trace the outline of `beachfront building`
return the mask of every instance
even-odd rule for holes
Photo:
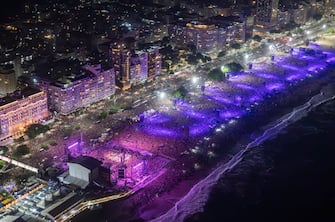
[[[305,24],[309,18],[308,16],[309,10],[309,9],[306,5],[300,4],[295,6],[290,9],[291,11],[291,20],[295,22],[297,24]]]
[[[220,47],[224,46],[226,38],[224,30],[220,30],[213,24],[207,24],[196,22],[189,23],[177,23],[171,26],[169,31],[170,33],[171,39],[174,44],[179,47],[185,47],[188,45],[194,45],[199,52],[206,53],[215,50]]]
[[[256,27],[266,29],[274,27],[277,23],[278,9],[278,0],[257,0],[256,11]]]
[[[51,110],[63,115],[67,115],[81,108],[87,107],[93,103],[97,102],[114,94],[115,92],[115,81],[114,70],[110,68],[104,69],[101,64],[97,65],[89,65],[83,66],[81,70],[75,75],[65,76],[59,79],[55,82],[48,82],[47,84],[43,84],[46,89],[48,93],[49,101],[49,106]]]
[[[237,42],[241,43],[245,42],[246,29],[249,28],[253,27],[254,18],[251,16],[247,18],[241,18],[237,16],[216,16],[210,18],[210,22],[214,24],[218,27],[219,33],[219,38],[224,36],[225,34],[225,40],[226,46],[230,46],[232,44]],[[218,45],[219,49],[222,45]]]
[[[149,81],[153,79],[156,76],[161,74],[161,70],[162,62],[161,55],[158,47],[151,47],[145,50],[148,54],[148,65],[147,63],[148,69],[148,77],[147,77]]]
[[[199,53],[207,53],[218,50],[221,50],[227,46],[235,42],[245,42],[245,23],[238,18],[233,16],[226,17],[220,16],[216,16],[211,18],[208,22],[204,23],[204,22],[195,21],[186,23],[179,22],[175,24],[170,26],[170,33],[171,39],[174,44],[179,47],[185,47],[188,45],[194,45]]]
[[[132,85],[136,85],[138,83],[145,81],[148,77],[148,53],[144,51],[139,51],[137,52],[136,52],[131,56],[130,61],[131,65],[130,66],[130,76],[129,80]]]
[[[130,88],[130,65],[131,53],[126,44],[122,43],[115,43],[110,46],[110,60],[115,72],[116,84],[120,86],[121,88],[126,89]]]
[[[47,96],[45,92],[34,88],[27,87],[21,90],[16,91],[0,99],[0,143],[9,143],[12,139],[17,137],[22,136],[27,126],[31,124],[36,123],[48,117],[49,116],[47,100]]]
[[[285,9],[280,9],[278,12],[278,24],[280,25],[284,25],[288,24],[291,20],[291,14],[289,10]]]
[[[116,43],[111,45],[110,50],[110,57],[111,63],[115,71],[116,84],[123,89],[129,89],[133,85],[135,85],[146,80],[150,80],[161,73],[161,56],[158,47],[152,47],[147,49],[137,50],[131,50],[123,43]]]
[[[5,66],[0,66],[0,97],[3,96],[4,96],[15,91],[16,90],[17,82],[16,75],[14,69],[9,65]]]

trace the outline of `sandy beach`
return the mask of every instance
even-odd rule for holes
[[[292,110],[292,107],[297,107],[307,101],[314,95],[318,94],[321,88],[327,83],[329,79],[334,77],[334,69],[322,73],[322,77],[315,79],[309,79],[303,82],[299,85],[289,89],[285,93],[272,100],[272,104],[278,104],[273,106],[266,104],[260,106],[258,115],[263,117],[263,123],[270,123],[287,112],[288,110]],[[183,180],[174,186],[172,190],[163,193],[159,195],[155,195],[151,201],[138,209],[134,218],[139,218],[145,221],[151,220],[165,213],[175,205],[175,203],[188,193],[192,187],[211,172],[211,170],[203,170],[196,173],[190,177],[190,179]],[[330,37],[321,39],[317,44],[324,44],[326,48],[329,48],[329,44],[332,44],[332,40],[335,36],[328,36]],[[233,139],[239,144],[244,144],[245,141],[236,141],[242,137],[237,136]],[[252,134],[257,134],[259,127],[257,127],[251,132],[255,132]],[[227,156],[222,158],[227,159],[219,162],[222,164],[228,160]],[[234,150],[230,150],[228,157],[234,154]],[[264,113],[264,109],[270,111],[271,115]],[[244,131],[244,138],[241,139],[244,140],[246,135]],[[268,126],[264,126],[262,128],[264,129]],[[295,98],[291,96],[295,94]],[[326,74],[333,74],[330,76]],[[212,167],[213,169],[213,162]]]
[[[335,77],[334,68],[318,73],[319,77],[308,78],[294,85],[290,86],[280,93],[274,94],[270,99],[266,99],[261,102],[259,106],[255,107],[252,115],[242,116],[240,120],[234,125],[231,130],[227,130],[225,134],[221,135],[215,135],[212,141],[219,144],[215,150],[217,157],[206,161],[198,171],[193,169],[192,161],[187,161],[187,159],[179,156],[168,167],[168,171],[162,175],[142,190],[124,200],[111,203],[106,203],[103,210],[104,214],[108,215],[108,221],[149,221],[164,214],[174,207],[176,203],[188,194],[191,189],[212,172],[219,167],[230,161],[232,157],[240,152],[242,148],[255,139],[267,129],[273,125],[282,117],[291,112],[294,107],[298,107],[305,103],[315,95],[320,94],[320,89],[329,83],[329,81]],[[179,169],[188,169],[187,173],[183,174]],[[183,146],[183,144],[178,144],[178,146]]]

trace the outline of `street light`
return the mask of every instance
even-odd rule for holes
[[[198,77],[194,76],[192,78],[192,83],[194,84],[198,83]]]
[[[159,95],[160,99],[164,99],[166,97],[166,93],[164,92],[160,92]]]
[[[322,27],[323,29],[327,28],[327,25],[325,24],[324,23]]]

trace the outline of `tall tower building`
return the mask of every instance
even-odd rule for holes
[[[121,43],[118,43],[111,45],[110,51],[110,55],[111,63],[114,68],[116,80],[117,84],[124,89],[126,89],[130,87],[130,63],[131,53],[130,51],[125,44]]]
[[[153,48],[155,47],[148,49],[148,80],[152,80],[154,76],[160,75],[161,71],[161,63],[162,65],[161,56],[158,48]]]
[[[278,11],[278,1],[280,0],[257,0],[256,17],[256,22],[258,27],[265,28],[270,28],[276,25],[277,21]]]

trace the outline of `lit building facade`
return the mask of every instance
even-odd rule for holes
[[[27,126],[31,124],[36,123],[48,117],[49,115],[47,99],[47,94],[43,91],[38,90],[33,88],[28,87],[22,90],[17,91],[7,96],[0,99],[0,143],[21,136],[24,132]]]
[[[130,86],[130,63],[131,53],[130,51],[124,43],[116,43],[111,45],[110,51],[110,55],[111,63],[114,69],[115,73],[116,83],[121,87],[125,89],[129,88]]]
[[[87,107],[93,103],[99,101],[112,95],[115,93],[115,75],[113,69],[102,70],[101,65],[96,65],[94,66],[84,66],[81,75],[74,77],[69,77],[53,83],[50,83],[47,87],[49,99],[49,103],[50,109],[59,113],[65,115],[69,114],[83,107]]]
[[[284,25],[288,24],[291,20],[291,15],[289,11],[287,10],[279,10],[278,15],[278,24],[280,25]]]
[[[278,8],[278,1],[280,0],[257,0],[256,13],[256,22],[258,27],[265,28],[269,28],[274,26],[277,24]]]
[[[152,47],[148,49],[144,49],[139,51],[130,51],[125,44],[117,43],[111,45],[110,52],[110,57],[111,63],[115,71],[116,83],[123,89],[129,89],[133,85],[135,85],[145,80],[150,80],[161,73],[161,63],[162,65],[161,56],[158,47]]]
[[[308,8],[305,6],[301,4],[296,7],[291,9],[291,20],[295,22],[297,24],[305,24],[307,22],[308,18]]]
[[[148,80],[150,80],[154,77],[161,74],[161,68],[162,64],[161,55],[158,48],[157,47],[153,47],[148,49],[147,48],[148,57],[148,61],[147,65],[148,67]]]
[[[185,25],[181,24],[177,24],[172,26],[170,31],[171,35],[170,35],[172,40],[177,46],[181,46],[194,45],[199,52],[206,53],[221,47],[225,46],[226,34],[225,29],[220,29],[214,25],[209,25],[192,23],[188,23]]]
[[[11,68],[7,66],[1,66],[0,69],[0,98],[2,94],[2,96],[5,96],[6,94],[14,92],[16,90],[17,82],[16,75],[14,69]]]
[[[217,50],[223,50],[226,46],[236,42],[245,42],[245,21],[241,21],[234,16],[228,17],[218,16],[213,18],[210,24],[202,24],[195,22],[184,24],[176,24],[171,26],[170,31],[170,35],[173,43],[174,43],[178,46],[186,46],[192,44],[196,47],[197,51],[202,53],[206,53]]]
[[[132,85],[135,84],[145,81],[148,77],[148,53],[144,51],[138,51],[140,52],[136,52],[131,58],[130,75],[130,81]]]

